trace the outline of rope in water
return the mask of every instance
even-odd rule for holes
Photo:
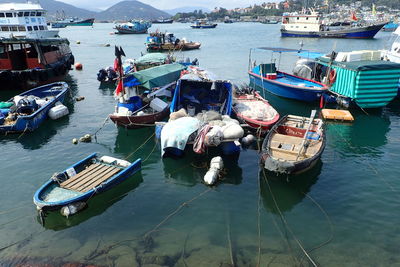
[[[182,208],[186,206],[190,203],[199,198],[213,189],[209,188],[207,189],[196,196],[188,201],[183,202],[180,206],[171,213],[168,215],[158,224],[151,230],[145,233],[144,236],[145,238],[149,236],[149,235],[157,230],[162,225],[179,212]]]
[[[272,191],[272,189],[266,176],[264,168],[263,167],[263,172],[264,178],[268,186],[271,196],[271,197],[278,212],[280,217],[286,228],[292,236],[293,238],[304,254],[309,260],[311,264],[315,267],[317,267],[317,265],[310,255],[309,254],[305,249],[304,247],[295,235],[289,226],[281,210],[280,209],[275,197]]]

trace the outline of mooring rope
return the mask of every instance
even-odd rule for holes
[[[309,260],[311,264],[315,267],[317,267],[318,266],[309,254],[305,249],[304,247],[295,235],[289,226],[278,205],[274,195],[272,191],[272,189],[266,176],[264,168],[263,167],[263,171],[264,177],[267,183],[270,193],[271,193],[271,197],[278,212],[281,219],[284,224],[286,229],[289,231],[293,238],[300,248],[304,254]]]
[[[143,144],[142,144],[127,156],[124,159],[126,160],[140,149],[145,145],[146,145],[149,140],[155,136],[155,133],[154,133],[146,139]]]

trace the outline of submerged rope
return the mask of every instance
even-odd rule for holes
[[[271,187],[266,176],[264,168],[263,169],[264,178],[267,183],[269,190],[271,194],[272,199],[277,210],[281,219],[285,226],[285,229],[287,229],[304,254],[309,260],[311,264],[315,267],[317,267],[317,265],[310,255],[309,254],[305,249],[301,243],[295,235],[289,226],[283,214],[278,205],[274,195]]]
[[[190,203],[212,190],[213,189],[209,188],[207,189],[188,201],[183,202],[182,204],[178,206],[178,208],[168,215],[158,224],[151,230],[147,232],[142,236],[145,238],[147,238],[150,234],[154,232],[162,225],[179,212],[182,208],[186,206]]]

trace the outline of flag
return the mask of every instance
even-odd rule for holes
[[[121,46],[120,46],[119,50],[120,54],[120,56],[126,56]]]
[[[115,91],[115,95],[118,96],[120,95],[124,88],[123,81],[124,80],[120,79],[117,86]]]
[[[352,12],[352,16],[351,19],[355,21],[359,20],[356,18],[358,17],[356,17],[354,12]]]

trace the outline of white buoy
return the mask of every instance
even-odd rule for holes
[[[62,207],[60,211],[61,215],[62,215],[68,218],[71,215],[73,215],[77,213],[81,210],[85,208],[86,206],[86,202],[75,202],[77,203],[73,203],[66,206]]]
[[[207,185],[211,185],[215,184],[218,178],[220,172],[223,168],[223,161],[221,157],[219,156],[211,159],[210,166],[210,168],[205,175],[203,179],[204,181]]]

